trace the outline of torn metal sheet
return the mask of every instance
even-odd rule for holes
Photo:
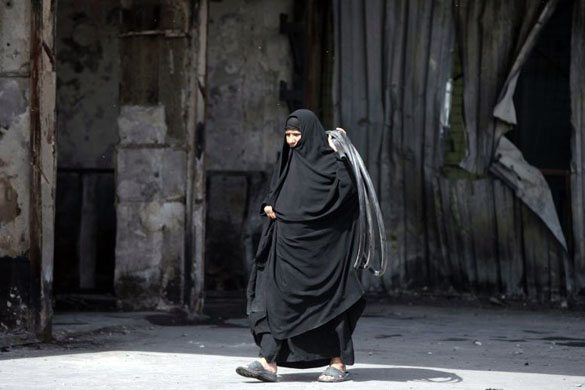
[[[552,195],[548,185],[542,173],[536,168],[532,166],[524,159],[520,150],[510,141],[505,137],[501,137],[496,150],[494,161],[490,167],[490,171],[513,189],[516,196],[524,202],[545,224],[566,251],[567,249],[567,244],[553,201]]]
[[[549,0],[540,15],[537,21],[524,42],[514,62],[511,70],[502,89],[493,113],[493,116],[509,124],[517,124],[517,119],[513,99],[514,94],[521,69],[535,44],[543,28],[552,15],[558,3],[558,0]]]

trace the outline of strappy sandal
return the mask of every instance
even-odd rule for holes
[[[277,382],[277,374],[269,371],[263,367],[262,363],[255,361],[251,363],[246,367],[241,366],[236,369],[236,373],[240,375],[245,377],[254,378],[264,382]]]
[[[334,367],[329,366],[321,375],[316,381],[323,382],[341,382],[346,381],[350,379],[350,373],[346,371],[342,371]],[[328,378],[320,378],[324,375],[328,376]]]

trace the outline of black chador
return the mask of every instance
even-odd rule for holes
[[[347,161],[330,148],[325,130],[316,116],[310,110],[297,110],[288,117],[286,128],[295,128],[301,131],[301,140],[292,149],[283,139],[283,146],[272,178],[270,191],[262,207],[270,204],[277,216],[276,220],[266,219],[248,288],[248,311],[253,335],[260,349],[260,356],[285,367],[306,368],[328,365],[332,357],[340,357],[347,366],[354,363],[352,336],[356,323],[364,308],[363,291],[353,264],[356,255],[357,241],[358,198],[354,179]]]

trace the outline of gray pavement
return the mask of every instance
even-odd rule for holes
[[[163,313],[72,313],[56,314],[54,322],[55,343],[14,347],[0,354],[0,389],[215,389],[257,389],[263,387],[282,389],[365,389],[461,389],[585,389],[585,312],[535,311],[470,307],[466,306],[450,307],[370,304],[358,325],[354,340],[357,364],[351,367],[353,381],[336,384],[323,384],[315,381],[321,369],[298,370],[279,368],[279,384],[265,384],[237,376],[234,371],[237,366],[250,362],[258,353],[243,317],[211,321],[205,324],[189,325]]]

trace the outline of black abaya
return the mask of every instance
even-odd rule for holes
[[[363,293],[353,262],[356,248],[358,205],[356,189],[347,162],[339,157],[330,149],[324,129],[315,115],[309,110],[297,110],[290,115],[298,120],[301,139],[292,150],[285,141],[273,178],[270,192],[264,205],[271,205],[277,217],[276,221],[267,221],[260,243],[248,290],[248,307],[253,334],[263,357],[280,365],[300,368],[326,365],[332,357],[341,357],[346,364],[353,364],[353,348],[351,337],[356,323],[364,308]]]

